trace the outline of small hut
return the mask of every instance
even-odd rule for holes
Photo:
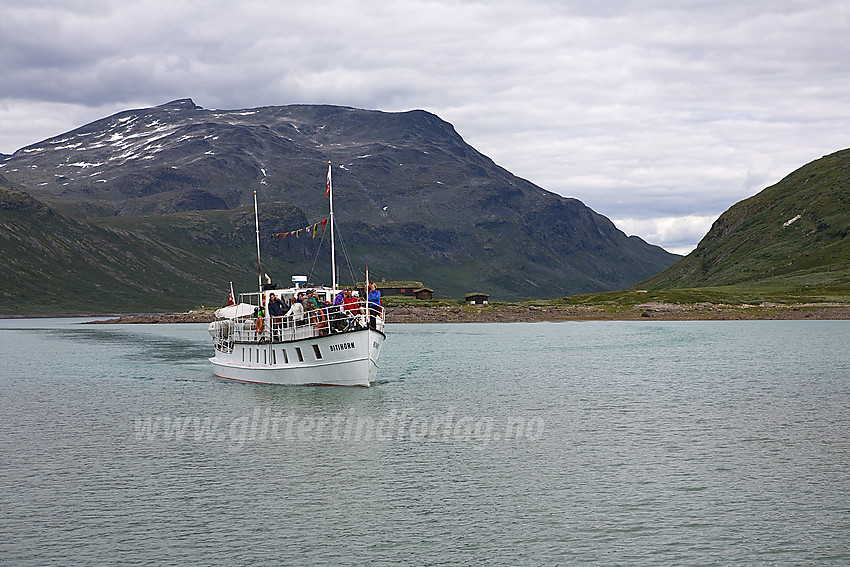
[[[470,293],[465,295],[465,302],[470,305],[483,305],[488,304],[489,298],[489,294],[479,293]]]
[[[428,300],[432,299],[433,294],[433,290],[429,288],[425,287],[421,287],[414,291],[414,298],[422,300]]]

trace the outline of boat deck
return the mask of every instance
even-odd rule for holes
[[[382,306],[370,304],[367,311],[366,303],[361,301],[354,308],[347,311],[337,305],[307,311],[299,321],[292,316],[286,317],[275,317],[267,316],[260,318],[253,315],[246,315],[233,318],[219,318],[211,326],[216,351],[231,353],[235,344],[244,343],[258,344],[263,343],[286,343],[326,336],[342,334],[369,328],[383,333],[385,318],[385,312]]]

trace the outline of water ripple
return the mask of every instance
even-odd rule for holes
[[[209,336],[200,324],[94,328],[58,320],[4,323],[0,331],[2,414],[0,421],[0,565],[116,564],[481,565],[845,565],[850,563],[850,416],[850,356],[846,347],[849,322],[572,323],[392,326],[382,356],[380,383],[369,389],[278,387],[232,383],[213,378],[208,365]]]

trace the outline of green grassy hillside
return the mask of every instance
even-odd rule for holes
[[[0,315],[15,315],[160,311],[185,310],[200,305],[220,305],[226,299],[229,280],[236,278],[256,282],[256,266],[247,252],[244,256],[216,253],[223,246],[204,243],[215,235],[216,220],[231,227],[250,214],[246,211],[222,212],[228,219],[194,218],[191,213],[153,219],[143,232],[79,221],[64,216],[6,183],[0,177],[0,253],[4,261],[0,265]],[[169,231],[179,232],[183,237],[173,240],[158,237]]]
[[[662,289],[732,286],[744,289],[771,289],[780,294],[798,290],[801,294],[840,295],[850,287],[850,156],[850,150],[843,150],[817,160],[797,170],[776,184],[733,206],[718,219],[693,252],[660,274],[636,286],[637,288]]]

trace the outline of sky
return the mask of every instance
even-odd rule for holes
[[[511,172],[552,192],[579,199],[622,229],[679,254],[691,251],[722,212],[819,157],[850,146],[850,0],[597,0],[495,0],[489,1],[429,0],[286,2],[263,0],[127,0],[0,0],[0,153],[9,153],[122,110],[153,106],[186,97],[205,108],[234,109],[302,103],[340,105],[388,111],[427,110],[448,121],[467,142]]]

